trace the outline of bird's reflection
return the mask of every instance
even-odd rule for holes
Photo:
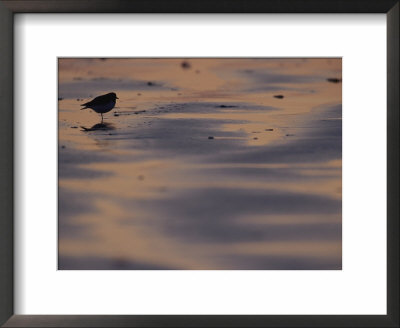
[[[84,130],[82,131],[103,131],[114,130],[115,128],[115,127],[112,123],[100,122],[102,123],[98,123],[89,128],[82,126],[80,127]]]

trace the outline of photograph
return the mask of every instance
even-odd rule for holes
[[[96,58],[58,57],[58,69],[58,118],[58,270],[342,270],[342,58],[244,58],[227,57],[193,58]]]

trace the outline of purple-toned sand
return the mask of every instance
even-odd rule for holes
[[[208,269],[287,270],[342,269],[342,187],[342,128],[341,59],[59,59],[59,269]],[[106,114],[102,124],[100,115],[88,109],[80,111],[80,104],[107,92],[115,92],[119,97],[115,109]]]

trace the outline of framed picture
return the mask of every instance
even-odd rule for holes
[[[399,327],[398,250],[399,56],[399,1],[301,2],[296,0],[199,3],[148,1],[0,1],[1,40],[1,174],[0,323],[6,327],[196,326],[329,327]]]

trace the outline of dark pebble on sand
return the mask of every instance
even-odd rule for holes
[[[75,129],[79,127],[76,126],[71,126],[71,128]]]
[[[150,86],[154,86],[154,83],[149,81],[148,83],[147,81],[147,85]]]
[[[228,105],[220,105],[216,107],[223,108],[234,108],[238,106]]]
[[[207,138],[211,140],[215,138],[213,136],[210,136]]]
[[[274,98],[281,99],[285,98],[284,97],[283,95],[274,95]]]
[[[265,131],[273,131],[273,129],[265,129]]]
[[[181,64],[181,67],[184,69],[189,69],[191,68],[191,64],[187,61],[183,61]]]
[[[254,137],[253,140],[258,140],[258,138],[256,137]]]
[[[287,134],[285,135],[289,137],[290,136],[294,136],[294,134]]]
[[[327,78],[327,81],[333,83],[338,83],[342,82],[342,79],[336,78]]]

